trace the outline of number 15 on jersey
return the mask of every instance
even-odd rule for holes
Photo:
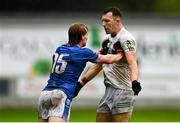
[[[53,56],[53,64],[52,68],[51,73],[55,73],[60,74],[64,72],[66,68],[67,64],[67,61],[63,60],[64,55],[65,56],[69,56],[69,54],[61,54],[55,53]]]

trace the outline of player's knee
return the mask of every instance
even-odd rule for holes
[[[129,122],[131,118],[132,112],[125,112],[127,113],[123,113],[117,114],[112,116],[112,121],[115,122]]]

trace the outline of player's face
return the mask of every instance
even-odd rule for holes
[[[103,15],[102,16],[101,20],[102,22],[102,26],[103,26],[106,33],[108,34],[112,34],[116,33],[116,29],[117,23],[116,19],[113,17],[112,12],[109,12]]]
[[[88,33],[87,33],[83,36],[82,37],[82,47],[86,46],[87,41],[88,37]]]

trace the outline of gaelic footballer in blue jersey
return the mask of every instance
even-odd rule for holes
[[[78,83],[78,80],[81,74],[85,67],[87,62],[93,62],[110,63],[117,62],[122,58],[122,54],[119,54],[121,53],[115,55],[111,54],[107,55],[99,55],[94,52],[90,49],[86,48],[82,48],[86,45],[88,37],[88,29],[86,25],[77,23],[71,25],[68,32],[69,40],[67,44],[64,44],[58,47],[53,55],[52,68],[49,79],[47,84],[41,93],[39,97],[38,112],[39,121],[42,122],[54,122],[67,121],[69,120],[71,104],[73,98],[75,93],[75,89]]]

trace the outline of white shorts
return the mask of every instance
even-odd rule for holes
[[[115,88],[110,85],[107,85],[105,93],[99,104],[97,109],[97,113],[108,113],[112,114],[112,115],[121,113],[130,112],[133,110],[134,100],[135,102],[134,92],[131,90],[126,90]]]
[[[39,118],[45,119],[49,119],[47,118],[51,116],[59,117],[65,120],[66,121],[68,121],[69,120],[71,104],[71,101],[69,100],[64,92],[60,90],[54,90],[50,91],[43,91],[40,93],[38,105],[38,114]]]

